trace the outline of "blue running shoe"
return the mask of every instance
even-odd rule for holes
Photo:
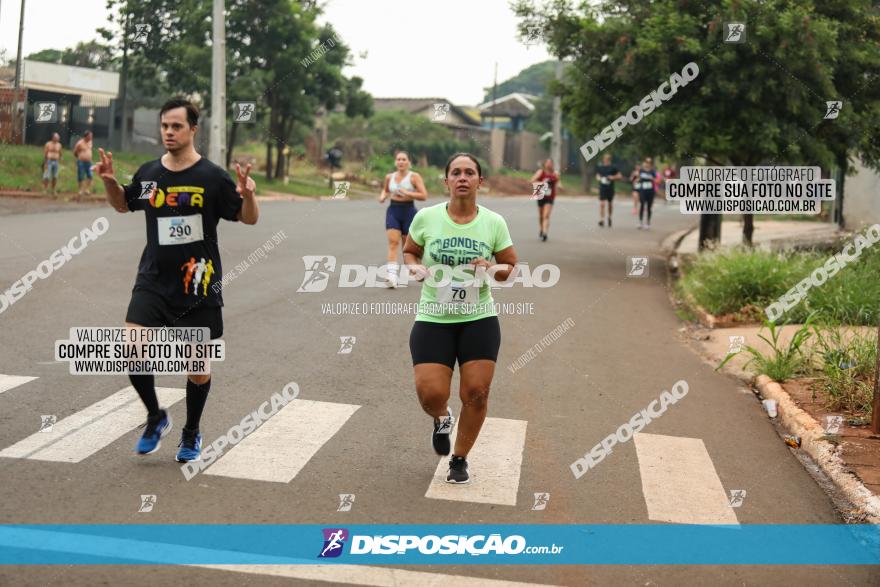
[[[180,447],[175,460],[182,463],[193,461],[199,461],[200,457],[202,441],[202,436],[199,432],[190,430],[185,427],[182,430],[181,440],[178,446]]]
[[[172,427],[172,422],[170,417],[165,410],[160,410],[159,417],[155,420],[148,419],[146,423],[142,426],[145,430],[136,447],[136,452],[142,455],[155,453],[160,447],[161,443],[161,438],[168,434]]]

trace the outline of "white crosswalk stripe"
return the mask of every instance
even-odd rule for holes
[[[129,386],[54,424],[51,432],[39,431],[0,452],[0,457],[17,458],[74,463],[80,462],[102,449],[145,422],[145,410],[135,390]],[[171,406],[185,396],[185,389],[157,388],[160,405]]]
[[[355,405],[297,399],[288,404],[209,467],[203,474],[272,482],[288,483],[296,476],[325,443],[331,439],[361,406]]]
[[[20,376],[0,374],[0,393],[10,390],[36,379],[38,377]]]
[[[470,472],[470,483],[464,485],[450,484],[446,482],[449,457],[443,457],[440,461],[425,496],[428,498],[516,506],[526,434],[527,421],[487,417],[484,422],[477,441],[467,458]],[[457,423],[452,436],[454,447],[454,438],[458,431]]]
[[[453,584],[457,587],[551,587],[550,585],[493,579],[391,568],[360,565],[206,565],[193,565],[195,566],[212,569],[270,576],[357,585],[366,585],[380,587],[439,587]]]
[[[634,436],[642,483],[642,488],[649,519],[664,522],[688,524],[738,524],[738,519],[729,502],[705,445],[701,439],[639,433]]]

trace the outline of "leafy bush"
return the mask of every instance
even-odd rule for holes
[[[751,369],[757,374],[765,374],[776,381],[784,381],[800,375],[805,375],[811,368],[811,354],[805,345],[813,334],[810,328],[812,316],[807,318],[807,322],[796,331],[788,345],[781,345],[780,340],[781,329],[773,323],[765,321],[764,325],[769,331],[770,339],[761,334],[757,335],[770,346],[770,352],[765,355],[754,347],[747,345],[743,349],[751,355],[750,360],[746,363],[746,367]],[[716,369],[720,369],[737,353],[729,353]]]
[[[702,254],[693,263],[682,281],[682,289],[690,293],[696,302],[713,314],[729,314],[753,307],[762,309],[777,299],[818,267],[822,266],[831,253],[810,253],[796,252],[774,253],[760,250],[725,249]],[[781,322],[801,323],[813,312],[821,321],[859,325],[877,324],[880,307],[880,246],[864,250],[860,258],[847,266],[820,286],[811,288],[806,298],[782,316]]]
[[[835,410],[843,410],[863,416],[868,416],[871,411],[877,356],[877,340],[873,334],[863,334],[855,333],[847,336],[840,328],[822,328],[814,328],[818,343],[818,353],[820,357],[819,378],[815,385],[818,390],[824,392],[828,399],[828,408]]]

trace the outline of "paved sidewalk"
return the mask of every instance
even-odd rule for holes
[[[753,238],[753,242],[756,247],[768,249],[775,249],[789,247],[795,244],[802,244],[827,241],[843,233],[838,226],[832,223],[805,221],[764,221],[756,220]],[[724,222],[722,227],[721,242],[721,247],[730,247],[742,244],[742,225],[737,222]],[[678,253],[696,253],[698,248],[698,225],[681,240],[677,249]]]

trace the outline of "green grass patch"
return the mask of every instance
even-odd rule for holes
[[[701,306],[715,315],[741,313],[754,316],[756,307],[761,310],[793,287],[816,268],[822,266],[832,253],[795,252],[775,253],[765,251],[736,248],[719,250],[702,254],[691,265],[682,281],[682,288]],[[836,324],[869,325],[877,324],[880,307],[880,247],[864,249],[860,258],[847,266],[820,286],[811,288],[806,298],[782,316],[781,323],[802,323],[810,313],[815,313],[818,321]]]
[[[762,334],[757,336],[771,347],[767,354],[761,352],[753,346],[747,345],[743,349],[752,356],[745,366],[757,374],[765,374],[776,381],[783,381],[806,374],[811,370],[811,354],[806,344],[814,334],[811,329],[812,315],[802,327],[797,330],[787,345],[780,342],[781,329],[773,323],[765,322],[765,326],[769,332],[769,337]],[[720,363],[716,370],[721,368],[737,353],[731,353]]]
[[[827,400],[828,407],[833,410],[841,410],[863,417],[871,413],[873,393],[873,386],[877,357],[877,339],[875,334],[853,333],[848,335],[838,328],[814,328],[817,340],[815,357],[818,379],[813,389],[822,393]]]
[[[42,192],[42,174],[43,150],[42,146],[22,145],[11,145],[1,144],[0,149],[0,189],[37,192]],[[58,191],[66,193],[76,193],[78,189],[77,180],[76,161],[70,149],[63,149],[57,184]],[[117,178],[126,183],[141,164],[155,158],[154,156],[132,153],[114,152],[114,166]],[[101,191],[100,179],[96,177],[93,190]],[[95,161],[99,160],[96,148],[94,154]]]

